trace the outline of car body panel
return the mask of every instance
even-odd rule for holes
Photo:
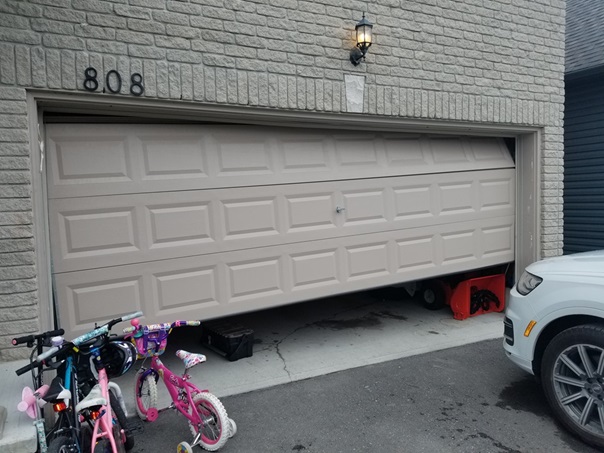
[[[525,271],[544,279],[535,289],[525,296],[519,294],[515,287],[511,290],[506,309],[506,316],[514,323],[514,346],[509,345],[504,339],[504,348],[510,360],[528,372],[533,373],[532,364],[538,339],[548,325],[557,320],[568,316],[587,315],[604,319],[604,250],[545,259],[529,265]],[[528,338],[524,336],[525,329],[531,320],[537,321]]]

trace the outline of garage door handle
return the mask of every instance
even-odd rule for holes
[[[346,210],[346,208],[345,207],[341,207],[337,206],[336,209],[336,213],[340,213]]]

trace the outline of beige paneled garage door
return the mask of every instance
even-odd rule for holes
[[[89,328],[91,323],[141,308],[148,322],[188,318],[205,319],[319,297],[508,262],[514,260],[514,164],[502,140],[486,138],[434,137],[384,133],[358,133],[245,126],[97,125],[51,125],[47,126],[49,218],[54,282],[62,327],[74,334]]]

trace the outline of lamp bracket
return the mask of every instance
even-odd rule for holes
[[[361,51],[358,47],[356,47],[351,50],[350,55],[350,59],[351,63],[355,66],[358,66],[361,62],[361,61],[365,59],[365,52]]]

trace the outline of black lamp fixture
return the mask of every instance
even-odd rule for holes
[[[361,60],[364,60],[368,49],[372,43],[372,30],[373,26],[365,17],[365,13],[363,13],[363,18],[355,25],[356,39],[356,47],[351,50],[350,57],[351,63],[356,66],[360,64]]]

